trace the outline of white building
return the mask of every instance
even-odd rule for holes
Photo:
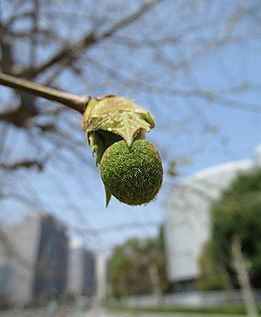
[[[38,242],[40,238],[40,228],[41,224],[38,217],[25,218],[30,227],[30,231],[24,222],[13,225],[2,227],[0,233],[1,240],[0,247],[0,289],[1,287],[0,295],[3,300],[8,298],[13,302],[18,302],[27,303],[31,301],[33,291],[34,271],[35,259],[37,258],[38,246]]]
[[[174,187],[168,197],[166,204],[166,216],[164,228],[167,260],[168,277],[175,290],[192,290],[194,287],[194,283],[199,275],[199,269],[198,260],[203,246],[210,236],[210,222],[209,207],[213,200],[218,199],[222,191],[227,188],[238,174],[261,166],[261,144],[256,148],[256,155],[254,160],[246,160],[226,163],[202,170],[198,172],[194,175],[186,178]]]
[[[96,298],[99,303],[103,302],[106,298],[107,290],[107,260],[104,254],[100,253],[98,253],[96,259],[96,279],[97,287],[96,294]]]
[[[69,245],[68,269],[67,274],[67,293],[76,297],[84,294],[85,295],[91,296],[95,294],[96,286],[95,276],[96,272],[96,265],[95,254],[89,251],[87,251],[82,242],[76,239],[71,239]]]
[[[62,296],[64,292],[66,280],[67,256],[67,238],[65,232],[65,227],[49,215],[35,213],[28,215],[18,223],[1,226],[0,231],[0,303],[4,303],[13,304],[17,303],[24,304],[29,304],[48,297],[53,290]]]

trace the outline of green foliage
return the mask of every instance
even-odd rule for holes
[[[153,291],[153,287],[149,270],[151,265],[156,265],[157,271],[160,281],[160,287],[163,292],[166,289],[167,285],[164,256],[158,240],[150,238],[144,239],[133,238],[129,240],[122,245],[118,246],[115,248],[109,264],[109,279],[113,298],[114,297],[120,297],[130,295],[134,295],[152,293]]]
[[[261,227],[261,170],[255,170],[250,172],[239,175],[228,189],[224,191],[221,197],[212,207],[212,240],[214,260],[217,264],[222,262],[232,279],[234,286],[237,286],[235,275],[232,265],[231,256],[231,245],[233,240],[236,239],[240,241],[242,247],[242,251],[247,262],[250,273],[251,282],[254,287],[261,287],[261,241],[260,237]]]
[[[105,152],[102,158],[100,171],[102,179],[107,190],[120,201],[130,205],[139,205],[147,203],[154,199],[160,189],[162,183],[163,171],[160,155],[155,147],[151,142],[143,140],[135,140],[129,148],[125,141],[119,141],[110,146]]]
[[[213,250],[213,241],[208,241],[204,246],[199,260],[199,264],[201,273],[199,278],[197,282],[197,286],[200,290],[205,291],[218,290],[222,290],[230,287],[229,282],[225,277],[222,265],[216,261]]]

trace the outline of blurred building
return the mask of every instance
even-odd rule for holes
[[[104,254],[100,253],[96,255],[96,286],[97,284],[96,291],[96,298],[99,303],[103,302],[105,300],[107,292],[107,285],[108,269],[107,260]]]
[[[66,283],[67,261],[67,240],[65,226],[59,223],[54,217],[44,214],[29,214],[21,222],[11,225],[2,226],[0,232],[0,297],[2,302],[28,304],[44,299],[50,296],[55,296],[62,295],[65,291]]]
[[[261,144],[256,148],[256,155],[254,160],[247,160],[231,162],[219,165],[199,171],[194,175],[183,180],[173,188],[168,196],[166,204],[166,215],[164,227],[164,231],[166,250],[168,277],[174,290],[191,290],[195,289],[195,282],[200,273],[198,261],[203,246],[210,236],[210,221],[209,208],[211,203],[220,197],[222,191],[227,188],[238,174],[261,166]]]
[[[93,296],[96,290],[95,271],[96,266],[95,259],[95,254],[87,250],[80,241],[72,239],[69,244],[68,272],[67,285],[67,294],[72,296],[77,297],[81,295]]]

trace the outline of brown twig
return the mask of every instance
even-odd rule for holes
[[[90,98],[89,96],[79,96],[71,94],[55,89],[49,87],[34,83],[30,81],[22,79],[9,75],[0,72],[0,84],[9,87],[23,91],[34,95],[40,97],[53,101],[55,101],[73,109],[81,113],[83,113],[87,105]]]

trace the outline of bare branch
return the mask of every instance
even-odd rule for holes
[[[39,161],[33,160],[21,160],[23,161],[19,161],[12,163],[1,163],[0,165],[0,169],[12,170],[16,170],[22,168],[30,168],[35,167],[39,170],[42,170],[43,168],[43,163]]]
[[[53,66],[63,61],[66,61],[68,65],[73,60],[80,56],[87,48],[99,42],[104,39],[112,36],[113,34],[127,26],[138,19],[155,6],[159,2],[151,0],[152,1],[147,1],[136,11],[127,17],[124,18],[119,21],[108,30],[101,35],[97,35],[94,33],[89,33],[84,36],[79,42],[68,47],[62,49],[47,61],[41,65],[36,67],[23,70],[20,73],[16,74],[20,77],[28,77],[33,78]]]
[[[32,94],[52,101],[56,101],[81,113],[83,113],[89,101],[90,97],[86,96],[79,96],[60,91],[58,90],[41,85],[22,79],[17,78],[0,72],[0,84]]]

